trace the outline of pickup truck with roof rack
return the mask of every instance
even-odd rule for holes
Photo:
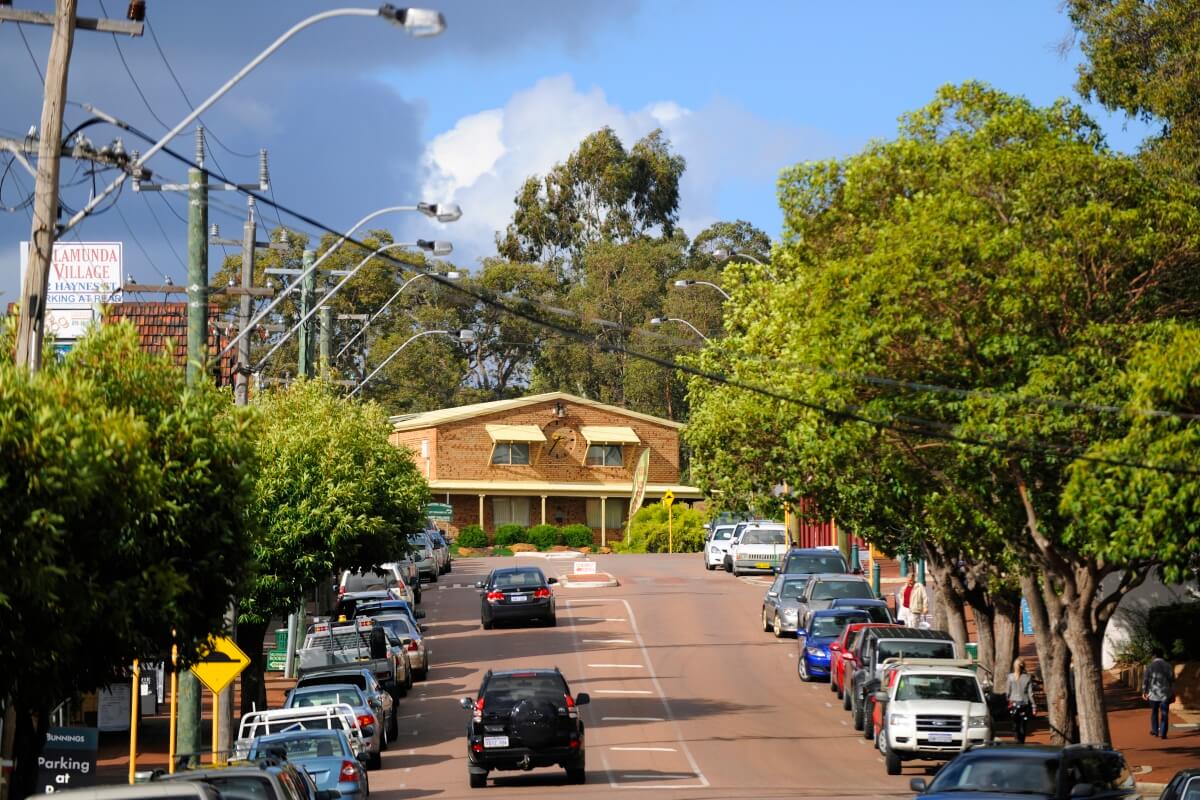
[[[315,623],[309,627],[303,646],[297,652],[298,676],[302,678],[321,673],[341,670],[348,666],[360,666],[370,669],[381,685],[396,698],[402,684],[407,684],[407,676],[402,674],[403,669],[389,649],[386,632],[375,624],[374,620],[365,617],[341,624],[325,621]]]
[[[356,756],[367,751],[367,737],[374,733],[372,726],[364,727],[352,707],[345,703],[297,708],[288,708],[249,712],[242,717],[234,746],[235,758],[244,759],[250,751],[253,741],[260,737],[300,729],[314,730],[319,729],[342,730],[346,735]]]
[[[902,627],[864,628],[855,646],[857,668],[848,682],[854,729],[863,732],[864,738],[874,739],[874,725],[872,715],[875,692],[880,688],[884,662],[892,658],[956,659],[962,656],[949,634],[943,631]]]

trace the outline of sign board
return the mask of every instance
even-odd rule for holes
[[[1020,602],[1021,626],[1023,635],[1033,635],[1034,631],[1031,612],[1030,608],[1026,600],[1023,597]]]
[[[664,506],[669,507],[672,505],[675,498],[672,492],[669,490],[663,494],[661,502]]]
[[[450,504],[442,503],[429,503],[426,507],[426,516],[436,520],[449,521],[453,518],[453,509]]]
[[[53,728],[48,729],[42,751],[38,758],[37,794],[46,794],[69,789],[85,788],[94,784],[98,742],[98,730],[93,728]]]
[[[118,303],[122,301],[123,271],[123,244],[119,242],[60,242],[54,245],[46,296],[46,309],[89,309],[99,303]],[[22,285],[28,262],[28,242],[21,242],[20,262]]]
[[[251,659],[228,637],[211,637],[201,651],[202,659],[190,669],[202,683],[214,693],[221,693],[249,664]]]
[[[282,672],[286,666],[287,654],[286,650],[272,650],[267,653],[266,666],[266,671],[277,671]]]
[[[586,574],[595,574],[597,571],[597,567],[596,562],[592,561],[575,560],[573,567],[573,574],[579,575]]]
[[[97,694],[97,726],[100,731],[109,732],[129,730],[130,718],[131,688],[129,684],[115,684],[100,690]]]

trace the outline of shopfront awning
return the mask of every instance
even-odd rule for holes
[[[589,445],[602,445],[639,444],[640,440],[633,428],[622,426],[582,426],[580,430],[582,435]]]
[[[486,424],[486,430],[493,443],[526,442],[546,442],[546,437],[537,425],[520,425]]]

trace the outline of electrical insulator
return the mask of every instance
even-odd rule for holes
[[[145,18],[146,5],[145,0],[131,0],[127,10],[127,19],[131,21],[140,22],[144,22]]]

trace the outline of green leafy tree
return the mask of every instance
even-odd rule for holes
[[[631,519],[626,537],[612,546],[615,552],[633,553],[700,552],[704,544],[706,531],[703,527],[703,514],[684,505],[675,506],[670,509],[670,521],[668,517],[668,507],[659,503],[643,507]]]

